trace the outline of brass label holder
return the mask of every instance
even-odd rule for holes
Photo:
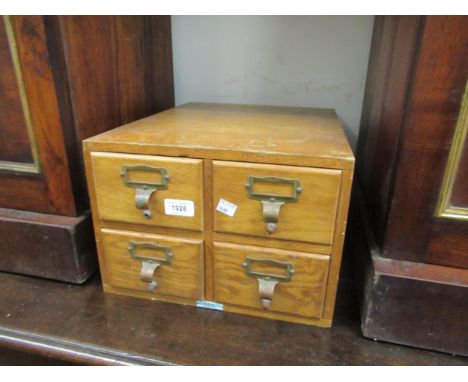
[[[300,180],[275,177],[271,176],[265,177],[249,176],[245,185],[250,199],[261,201],[262,205],[263,219],[266,225],[267,232],[271,234],[276,230],[277,226],[281,207],[286,203],[292,203],[297,202],[299,195],[302,191]],[[292,195],[286,196],[264,193],[260,193],[254,192],[254,186],[256,182],[279,184],[292,184]]]
[[[132,258],[141,262],[140,279],[144,282],[148,283],[148,288],[150,291],[154,291],[158,285],[155,275],[156,270],[162,265],[170,265],[172,261],[173,255],[171,248],[167,246],[164,246],[148,242],[141,242],[129,241],[128,250]],[[164,254],[164,258],[158,258],[150,256],[142,256],[137,254],[137,248],[146,249],[150,249],[156,251],[162,251]]]
[[[165,190],[168,188],[168,184],[170,177],[168,174],[167,169],[163,168],[155,167],[144,165],[137,165],[131,166],[127,165],[123,165],[120,174],[122,176],[124,185],[136,189],[135,196],[135,204],[138,209],[143,209],[143,216],[149,220],[153,215],[152,211],[149,209],[149,205],[151,197],[157,190]],[[138,171],[155,173],[159,173],[161,178],[160,183],[131,181],[128,174],[132,171]]]
[[[275,288],[278,282],[289,282],[295,272],[293,268],[292,264],[269,259],[257,259],[245,258],[243,264],[244,271],[246,275],[257,279],[259,297],[263,307],[267,309],[271,306]],[[286,275],[281,275],[259,272],[251,270],[251,264],[262,264],[284,268]]]

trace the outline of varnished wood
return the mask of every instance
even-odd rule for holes
[[[215,300],[231,305],[242,307],[253,308],[260,311],[277,312],[311,318],[321,318],[324,299],[329,260],[328,256],[289,251],[215,242],[214,247],[214,292]],[[258,291],[258,283],[256,279],[245,274],[243,263],[246,258],[252,259],[275,260],[293,266],[294,272],[289,282],[278,282],[274,290],[271,307],[263,309]],[[284,276],[284,269],[262,264],[252,265],[253,271]]]
[[[93,228],[94,235],[96,239],[96,244],[97,254],[100,272],[104,275],[100,277],[106,278],[104,269],[101,269],[101,264],[103,264],[105,260],[104,257],[104,251],[103,244],[101,240],[99,240],[99,236],[101,233],[101,226],[97,206],[96,191],[94,181],[93,170],[92,172],[91,153],[86,148],[84,145],[83,151],[84,167],[85,167],[87,184],[88,187],[89,199],[91,209]]]
[[[205,205],[204,214],[205,218],[204,219],[205,224],[204,229],[205,243],[204,247],[205,251],[205,298],[208,300],[214,300],[214,267],[213,242],[215,235],[213,231],[213,214],[212,212],[214,208],[212,195],[213,185],[213,162],[210,160],[204,160],[203,174],[204,194],[204,207]]]
[[[37,146],[41,173],[37,175],[15,173],[11,171],[0,174],[0,203],[1,207],[72,216],[81,215],[88,207],[81,158],[81,143],[82,139],[152,113],[173,106],[172,61],[170,42],[170,18],[145,16],[131,17],[111,16],[107,17],[77,16],[10,16],[19,61],[19,67],[24,81],[26,100],[30,112],[34,135]],[[12,83],[15,77],[11,72],[11,56],[2,36],[2,81],[9,81],[1,92],[9,92],[8,100],[1,98],[3,107],[8,107],[8,116],[2,112],[14,134],[7,134],[13,140],[7,145],[1,146],[0,160],[3,154],[11,160],[23,160],[28,161],[30,146],[24,130],[24,121],[18,111],[18,83]],[[144,105],[143,109],[136,110],[137,105]],[[122,51],[118,51],[118,46],[122,46]]]
[[[80,228],[63,240],[58,240],[53,244],[62,245],[61,249],[55,248],[53,253],[62,256],[51,260],[43,250],[49,243],[49,235],[36,236],[37,243],[21,246],[23,253],[9,252],[2,254],[4,270],[49,277],[56,274],[58,279],[80,282],[97,268],[93,250],[80,253],[88,259],[77,259],[77,248],[88,245],[92,237],[89,221],[89,211],[83,167],[81,141],[87,137],[170,107],[174,105],[170,16],[3,16],[0,22],[0,163],[0,207],[11,210],[50,214],[48,221],[60,221],[60,216],[67,216],[78,221],[86,220],[87,233]],[[41,230],[33,220],[25,218],[22,227],[34,227],[35,232],[53,232],[54,228],[45,225]],[[9,227],[4,227],[5,233],[25,232],[8,220]],[[9,216],[0,214],[0,221],[7,220]],[[90,266],[85,271],[83,264]]]
[[[451,202],[452,205],[462,207],[465,211],[468,207],[468,192],[465,190],[468,190],[468,177],[464,176],[462,172],[458,171],[456,175],[452,189]],[[460,157],[460,161],[457,167],[463,169],[468,168],[468,138],[466,135],[464,141],[460,144],[462,145]],[[468,101],[467,104],[468,107]]]
[[[384,248],[386,256],[401,260],[426,262],[457,267],[468,267],[468,253],[464,250],[468,245],[468,224],[434,217],[436,206],[443,180],[444,172],[465,86],[468,73],[468,49],[465,42],[468,31],[467,17],[427,17],[418,38],[421,46],[414,60],[411,90],[407,100],[407,111],[401,134],[401,147],[392,205],[388,219],[388,227],[385,235]],[[406,231],[405,240],[401,240],[401,231]],[[467,171],[462,168],[458,171]]]
[[[89,234],[92,230],[91,218],[88,214],[78,217],[60,216],[0,208],[0,270],[10,272],[21,273],[68,282],[83,283],[97,268],[97,260],[95,256],[95,246],[94,237]]]
[[[102,267],[104,284],[113,287],[143,291],[148,292],[148,284],[140,279],[140,272],[142,261],[131,258],[128,248],[130,242],[144,242],[169,247],[173,255],[170,264],[161,264],[153,275],[158,285],[149,295],[154,296],[162,295],[196,299],[202,299],[204,295],[204,270],[203,241],[184,239],[168,236],[161,236],[103,229],[101,236],[103,251],[103,262]],[[137,248],[137,255],[145,257],[164,258],[164,252]]]
[[[106,228],[114,229],[119,230],[143,231],[147,233],[151,233],[161,235],[175,235],[184,237],[192,239],[204,239],[208,235],[203,231],[196,231],[191,229],[187,229],[182,227],[166,227],[156,226],[145,224],[130,223],[124,222],[119,222],[106,220],[103,224]]]
[[[441,197],[445,192],[448,202],[453,194],[460,208],[468,194],[465,182],[454,182],[455,189],[451,190],[444,175],[448,169],[466,179],[466,161],[460,160],[456,165],[449,153],[464,144],[457,130],[457,121],[462,113],[462,102],[466,87],[468,71],[468,18],[464,16],[437,16],[415,17],[386,16],[376,18],[362,122],[362,133],[359,138],[357,160],[357,179],[354,194],[361,188],[364,196],[362,208],[355,208],[356,220],[369,228],[365,239],[353,233],[348,236],[356,259],[358,275],[362,283],[363,331],[367,336],[451,352],[466,352],[466,327],[459,323],[464,321],[461,304],[467,293],[467,284],[453,284],[450,280],[456,273],[458,280],[467,278],[459,276],[468,272],[468,221],[441,214],[439,209]]]
[[[173,106],[174,102],[173,85],[170,17],[164,16],[62,16],[60,20],[70,72],[71,84],[71,94],[75,104],[74,113],[75,123],[79,128],[79,141],[117,126]],[[100,108],[92,101],[99,97]],[[95,42],[89,45],[91,38]]]
[[[21,183],[23,178],[12,174],[5,174],[6,181],[0,182],[0,190],[2,207],[18,209],[30,209],[37,212],[52,213],[75,216],[77,212],[74,204],[72,187],[68,170],[68,161],[64,145],[63,133],[61,129],[60,113],[57,102],[57,98],[52,70],[48,58],[45,27],[42,18],[38,16],[16,16],[11,19],[30,111],[31,119],[40,159],[41,174],[36,176],[27,175],[23,177],[34,184],[35,193],[23,204],[22,199],[17,196],[22,193],[29,194],[29,190],[16,189],[14,195],[7,190],[15,189],[16,180]]]
[[[19,85],[15,74],[15,70],[10,43],[7,35],[6,26],[3,18],[0,18],[0,64],[3,73],[0,78],[0,161],[27,163],[32,164],[33,160],[31,142],[28,133],[20,96]],[[0,162],[0,169],[2,167]]]
[[[328,245],[319,245],[311,243],[282,240],[274,239],[269,237],[263,238],[225,233],[213,232],[214,241],[226,242],[244,244],[263,247],[272,247],[280,249],[287,249],[296,251],[309,252],[320,254],[331,255],[333,247]]]
[[[409,16],[391,16],[383,18],[377,17],[374,26],[369,64],[357,150],[356,165],[360,174],[360,181],[363,187],[370,216],[375,234],[375,239],[379,244],[383,243],[389,210],[393,194],[393,184],[396,174],[395,167],[398,161],[401,133],[400,127],[404,120],[408,92],[411,86],[411,77],[416,53],[418,49],[418,36],[423,21],[421,17]]]
[[[0,345],[10,348],[69,362],[84,364],[139,365],[143,364],[214,365],[468,365],[466,358],[370,340],[363,337],[359,327],[359,318],[353,282],[343,279],[340,283],[334,326],[330,329],[326,329],[236,314],[219,312],[104,293],[97,276],[80,287],[41,279],[0,273]]]
[[[278,166],[233,162],[227,162],[215,161],[213,165],[213,199],[215,208],[221,198],[238,206],[233,218],[218,211],[214,211],[214,231],[238,234],[268,238],[331,245],[332,241],[340,187],[341,171],[299,167]],[[285,203],[282,207],[279,214],[277,229],[271,235],[267,230],[263,220],[262,201],[250,199],[245,186],[249,176],[268,177],[275,177],[299,180],[302,190],[298,197],[297,202]],[[273,184],[258,183],[253,186],[255,192],[290,196],[292,192],[290,184],[280,189]]]
[[[111,220],[123,222],[131,222],[146,225],[156,225],[165,227],[182,228],[203,231],[203,165],[200,159],[188,159],[108,153],[91,153],[91,159],[99,216],[100,220]],[[129,166],[142,165],[158,168],[165,168],[170,178],[166,190],[157,190],[150,198],[149,207],[154,216],[148,219],[143,214],[143,210],[135,207],[135,199],[136,189],[125,185],[121,174],[123,165]],[[175,216],[165,214],[164,199],[176,199],[193,201],[195,210],[193,217],[185,216]],[[129,172],[129,180],[142,182],[161,183],[161,174],[142,171]]]
[[[324,318],[327,319],[332,320],[334,312],[336,293],[339,279],[341,262],[347,225],[348,212],[350,201],[353,176],[353,170],[343,170],[339,200],[338,211],[336,219],[335,227],[331,260],[327,283],[326,300],[324,310]]]
[[[466,323],[468,319],[468,275],[466,270],[452,267],[404,261],[382,257],[379,248],[374,244],[368,219],[364,213],[356,214],[357,209],[364,211],[360,189],[356,186],[353,192],[352,212],[350,214],[350,222],[347,245],[347,250],[352,252],[354,256],[355,273],[361,299],[362,333],[370,338],[456,354],[468,355],[468,333],[466,329]]]
[[[127,266],[115,252],[105,255],[111,245],[104,245],[103,232],[114,230],[126,231],[130,235],[168,235],[186,240],[204,240],[204,299],[225,302],[225,310],[283,320],[329,327],[332,323],[352,176],[352,154],[333,112],[326,110],[207,104],[189,104],[85,140],[84,154],[101,270],[104,277],[104,289],[109,292],[194,305],[195,298],[152,294],[142,288],[137,274],[131,275],[132,281],[121,283],[109,282],[109,266],[111,256],[113,269],[127,278]],[[289,302],[281,296],[279,306],[266,311],[253,304],[251,296],[244,302],[243,294],[233,303],[232,296],[226,297],[230,289],[223,270],[226,264],[216,259],[219,255],[213,247],[213,241],[223,242],[225,247],[254,248],[256,252],[279,258],[299,256],[300,280],[305,281],[302,293],[293,282],[294,296]],[[286,203],[281,209],[277,231],[272,234],[266,232],[260,200],[249,199],[245,184],[250,175],[298,179],[302,190],[296,203]],[[151,209],[155,211],[154,220],[144,218],[141,210],[135,207],[135,189],[124,186],[121,174],[122,165],[148,165],[167,168],[171,177],[168,189],[156,192],[152,198]],[[164,198],[191,200],[195,202],[195,218],[166,216],[162,207]],[[265,193],[292,194],[290,185],[257,183],[253,191]],[[247,127],[252,138],[247,145],[266,140],[263,144],[273,147],[278,143],[281,147],[268,149],[260,144],[258,150],[235,148],[231,141],[238,143],[245,139]],[[221,198],[237,205],[237,211],[231,218],[214,211]],[[301,148],[293,155],[292,133],[299,133],[299,138],[293,142]],[[141,173],[137,175],[139,182],[149,177],[154,182],[154,174]],[[229,126],[229,130],[221,129],[226,136],[224,142],[219,138],[220,126]],[[232,277],[237,278],[244,274],[237,268]],[[224,295],[217,292],[221,285],[226,288]],[[330,150],[326,157],[323,153],[328,143]],[[219,162],[218,153],[228,160]],[[342,153],[334,151],[337,145],[341,147]],[[325,164],[330,167],[312,167],[312,163],[317,166]],[[248,163],[255,159],[261,163]],[[335,144],[329,143],[332,136]],[[245,277],[238,282],[245,282]]]
[[[333,110],[304,108],[288,108],[259,106],[192,103],[172,109],[118,128],[111,133],[101,134],[85,141],[88,147],[93,150],[119,152],[134,152],[137,146],[140,154],[155,154],[173,156],[189,155],[199,158],[282,164],[336,168],[353,168],[354,158],[347,139]]]
[[[420,41],[421,45],[419,56],[414,68],[415,72],[404,127],[404,138],[402,142],[398,172],[395,182],[395,191],[385,239],[385,252],[390,257],[401,260],[425,262],[458,267],[468,268],[468,221],[463,222],[435,217],[437,201],[442,184],[445,167],[449,154],[449,149],[455,129],[468,76],[468,47],[466,43],[468,36],[468,16],[453,17],[427,17]],[[401,231],[412,234],[405,235],[405,240],[401,240]],[[409,194],[419,196],[415,198],[407,198]],[[459,168],[458,171],[466,172],[466,168]],[[426,179],[422,183],[419,179]]]
[[[26,351],[22,351],[18,349],[12,349],[5,347],[0,347],[0,365],[3,366],[67,366],[77,366],[77,364],[70,361],[57,360],[53,358],[32,353]]]

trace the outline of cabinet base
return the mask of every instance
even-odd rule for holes
[[[330,328],[332,324],[332,320],[324,319],[318,319],[296,316],[274,312],[261,311],[229,304],[221,304],[224,306],[222,310],[226,312],[272,319],[289,322],[311,325],[319,327]],[[104,284],[103,288],[106,293],[110,293],[146,299],[192,306],[196,307],[196,300],[192,300],[180,297],[159,295],[155,296],[150,292],[139,291],[116,287]]]
[[[10,209],[0,208],[0,271],[24,274],[73,283],[83,283],[97,268],[97,262],[93,231],[90,214],[86,213],[78,217],[70,217],[30,212]]]
[[[385,341],[461,355],[468,355],[468,332],[467,328],[468,316],[468,270],[435,265],[397,260],[382,257],[374,243],[358,200],[353,200],[351,217],[348,236],[347,250],[353,254],[354,269],[359,291],[361,310],[361,326],[364,336],[377,340]]]

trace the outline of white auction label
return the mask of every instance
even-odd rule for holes
[[[194,202],[189,200],[168,199],[164,199],[165,215],[170,215],[192,217],[194,216]]]
[[[237,207],[238,206],[234,204],[227,201],[223,199],[220,199],[217,206],[216,210],[231,217],[233,217],[236,211]]]

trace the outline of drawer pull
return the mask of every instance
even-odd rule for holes
[[[170,177],[168,174],[167,169],[143,165],[134,165],[136,166],[123,165],[120,174],[122,176],[124,185],[136,189],[135,196],[135,204],[138,209],[143,209],[143,216],[149,220],[153,215],[152,211],[149,208],[149,204],[152,194],[158,190],[165,190],[168,188],[168,184]],[[133,181],[129,179],[129,174],[132,171],[159,173],[161,179],[160,183]]]
[[[251,199],[258,200],[262,202],[263,219],[266,225],[267,232],[271,234],[276,230],[278,222],[281,207],[286,203],[292,203],[297,202],[299,195],[302,190],[299,180],[275,177],[265,177],[249,176],[245,185],[248,192],[248,197]],[[257,182],[278,184],[280,183],[292,185],[292,195],[280,195],[254,192],[254,184]]]
[[[242,264],[246,275],[257,279],[258,283],[258,291],[262,306],[266,309],[270,307],[272,303],[272,300],[275,288],[278,282],[289,282],[294,274],[294,270],[292,264],[268,259],[256,259],[246,258]],[[253,271],[251,268],[251,264],[256,264],[262,264],[284,268],[286,272],[286,275],[281,275],[259,272]]]
[[[141,261],[140,279],[144,282],[148,283],[148,289],[152,291],[156,288],[158,284],[155,278],[155,273],[159,266],[164,265],[171,265],[173,255],[170,247],[158,245],[153,243],[145,242],[139,242],[131,241],[128,246],[128,249],[133,259]],[[158,258],[150,256],[142,256],[137,254],[137,248],[148,249],[156,251],[160,251],[164,252],[164,258]]]

